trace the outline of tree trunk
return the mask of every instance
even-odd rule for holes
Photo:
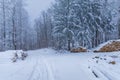
[[[13,8],[12,21],[13,26],[12,39],[13,44],[15,51],[17,49],[16,42],[16,32],[15,21],[15,17],[14,19],[15,13],[15,7]]]
[[[71,49],[70,44],[70,40],[68,40],[68,51],[72,50]]]
[[[6,43],[6,21],[5,16],[6,18],[5,7],[5,1],[3,0],[3,47],[5,48],[3,48],[5,51]]]

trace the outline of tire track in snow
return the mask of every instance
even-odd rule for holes
[[[26,80],[31,80],[33,76],[35,71],[38,64],[38,57],[35,62],[35,64],[32,69],[32,71],[28,79]]]
[[[102,66],[97,67],[102,73],[111,78],[111,80],[114,80],[112,79],[116,80],[120,80],[118,76],[120,75],[119,70],[119,68],[114,66],[115,65],[109,66],[111,67],[104,65],[106,64],[102,64]],[[118,75],[116,77],[113,75]],[[116,64],[119,65],[120,67],[120,64]],[[108,71],[108,69],[109,69],[109,70]],[[114,69],[114,70],[113,71],[113,69]],[[116,70],[117,70],[117,71],[116,72]]]
[[[97,79],[102,80],[112,80],[110,79],[99,70],[97,66],[99,65],[97,64],[94,63],[95,64],[90,65],[90,66],[92,73]],[[93,63],[93,62],[90,61],[90,63]],[[96,76],[97,74],[97,78]]]
[[[39,58],[39,62],[40,62],[37,68],[37,71],[40,71],[38,73],[40,77],[38,77],[40,78],[35,80],[54,80],[54,78],[51,66],[48,62],[47,59],[46,60],[44,56],[42,56]]]
[[[91,68],[92,72],[95,72],[93,73],[97,75],[97,77],[96,78],[100,80],[110,80],[102,73],[94,66],[93,68],[92,66],[92,70]]]
[[[36,63],[33,67],[33,69],[28,79],[26,80],[54,80],[54,78],[51,66],[45,58],[46,57],[40,56],[36,59]]]
[[[14,70],[11,72],[9,72],[11,73],[5,76],[5,77],[9,79],[10,78],[16,77],[14,76],[17,74],[19,74],[26,69],[26,68],[25,64],[26,65],[28,65],[30,60],[28,59],[27,59],[23,61],[18,61],[15,63],[10,63],[12,66],[17,65],[19,65],[14,68],[18,67],[21,63],[24,63],[25,65],[19,67],[16,71],[16,68],[15,71],[13,67],[12,69]],[[20,62],[20,63],[19,64],[19,62]]]
[[[100,72],[110,80],[120,80],[119,77],[114,77],[114,75],[118,75],[118,76],[120,75],[112,71],[108,71],[104,65],[104,69],[102,66],[102,68],[98,67],[96,67]]]
[[[45,58],[43,56],[44,60],[43,58],[43,63],[44,63],[48,74],[48,78],[50,79],[47,80],[54,80],[53,72],[51,66]]]
[[[104,80],[105,79],[100,79],[103,78],[107,78],[105,80],[120,80],[118,76],[119,76],[119,74],[120,76],[119,71],[113,71],[115,70],[110,71],[112,70],[108,68],[111,68],[107,66],[109,64],[106,64],[106,65],[102,63],[103,64],[94,64],[90,65],[93,66],[92,69],[93,72],[98,76],[100,80]],[[114,70],[115,69],[117,70],[119,69],[116,69],[114,66]],[[115,76],[116,74],[117,76]]]

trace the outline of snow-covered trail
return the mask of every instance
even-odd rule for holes
[[[32,78],[30,79],[33,80],[81,80],[79,79],[86,80],[97,80],[95,76],[93,75],[95,74],[91,74],[91,70],[89,70],[88,65],[85,64],[88,64],[88,61],[84,56],[80,58],[81,55],[76,55],[72,54],[74,55],[68,54],[53,54],[51,52],[53,51],[49,52],[46,52],[46,50],[44,51],[37,52],[36,50],[35,54],[39,54],[35,56],[39,56],[38,63],[37,67]],[[44,54],[42,53],[40,52],[44,52]],[[84,63],[83,61],[82,59],[84,59]],[[49,53],[50,53],[52,54],[46,54]]]
[[[19,60],[15,63],[11,63],[10,58],[11,57],[2,56],[0,54],[0,80],[116,80],[120,80],[117,76],[120,75],[119,71],[115,70],[114,67],[118,69],[119,69],[120,65],[118,63],[117,65],[113,67],[112,64],[110,67],[107,63],[103,64],[104,62],[101,61],[101,63],[97,64],[92,60],[92,58],[99,55],[100,56],[104,54],[90,54],[92,53],[72,54],[67,53],[65,54],[56,54],[57,52],[53,50],[49,49],[40,49],[42,50],[28,51],[28,53],[29,55],[25,61]],[[112,54],[108,54],[106,55],[110,55]],[[110,71],[111,70],[113,71]]]
[[[23,80],[27,80],[27,79],[30,75],[32,72],[32,68],[33,70],[36,64],[37,60],[38,59],[34,59],[34,57],[29,56],[28,59],[24,60],[26,61],[19,60],[15,63],[11,63],[13,62],[10,60],[12,58],[8,58],[8,60],[3,61],[3,64],[0,64],[0,80],[15,80],[17,79],[20,80],[18,79]]]
[[[88,66],[83,65],[87,63],[85,63],[80,61],[80,58],[76,57],[77,56],[63,55],[54,55],[54,58],[50,57],[47,58],[47,61],[50,61],[47,63],[49,63],[52,70],[52,75],[53,73],[54,79],[52,80],[81,80],[79,79],[88,80],[94,80],[92,79],[94,78],[90,79],[92,75],[93,77],[95,76],[91,74],[90,76],[89,73],[90,73],[88,67]],[[85,77],[86,76],[88,77]]]

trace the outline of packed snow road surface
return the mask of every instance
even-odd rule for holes
[[[23,61],[19,59],[16,63],[12,63],[11,59],[13,55],[13,51],[9,51],[3,52],[0,53],[0,80],[120,80],[119,76],[120,74],[120,69],[119,71],[120,63],[120,58],[119,54],[120,52],[106,53],[98,53],[96,54],[91,52],[87,53],[83,53],[79,54],[65,52],[61,53],[53,50],[51,49],[40,49],[42,50],[29,51],[27,52],[29,56]],[[113,61],[115,61],[115,64],[111,64],[109,63]]]

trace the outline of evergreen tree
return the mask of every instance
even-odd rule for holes
[[[55,25],[54,29],[54,33],[55,35],[54,36],[58,42],[57,43],[59,48],[61,48],[62,45],[65,49],[66,45],[69,51],[70,49],[70,45],[73,38],[74,33],[73,32],[73,28],[74,28],[73,24],[71,20],[72,20],[71,11],[71,6],[73,5],[73,1],[75,0],[56,0],[56,4],[54,6],[54,25]]]

